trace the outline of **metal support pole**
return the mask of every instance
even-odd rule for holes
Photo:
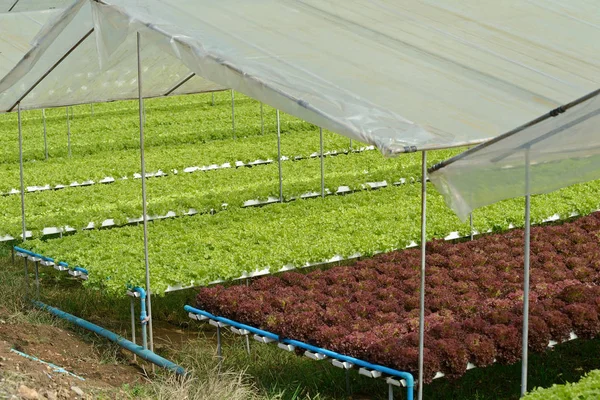
[[[36,292],[36,300],[40,301],[40,292],[39,273],[39,267],[38,262],[36,262],[34,263],[35,269],[35,274]]]
[[[19,159],[20,177],[21,201],[22,232],[24,242],[27,238],[26,220],[25,217],[25,194],[24,175],[23,152],[22,120],[21,115],[20,103],[17,104],[18,116]],[[28,266],[27,259],[28,258],[24,257],[25,289],[25,296],[27,300],[29,297],[29,285]]]
[[[48,154],[47,135],[47,131],[46,122],[45,109],[42,109],[42,113],[43,129],[44,141],[45,157],[46,161],[48,158]]]
[[[473,214],[471,213],[469,214],[470,224],[470,239],[472,242],[474,234],[473,223]]]
[[[281,141],[280,118],[280,114],[279,110],[276,110],[277,133],[277,139],[278,157],[279,179],[279,201],[283,204],[283,196],[282,175],[282,171],[281,148]]]
[[[245,335],[246,349],[249,356],[251,353],[250,348],[250,344],[249,335]],[[250,285],[250,279],[246,279],[245,281],[246,287],[249,287]]]
[[[139,119],[140,141],[140,153],[142,184],[142,201],[143,221],[144,243],[145,276],[146,280],[146,294],[149,335],[150,350],[154,352],[153,337],[153,332],[151,300],[150,274],[149,265],[148,232],[148,223],[146,191],[145,155],[144,152],[144,108],[142,94],[142,72],[140,50],[140,33],[137,31],[137,50],[138,84]]]
[[[394,399],[393,386],[392,384],[388,384],[389,389],[388,392],[388,400],[392,400]]]
[[[221,363],[222,359],[222,354],[221,335],[221,329],[219,325],[217,327],[217,355],[219,359],[219,364]]]
[[[131,332],[132,342],[137,345],[136,340],[136,331],[135,310],[135,298],[132,296],[130,299],[131,322]],[[137,356],[134,352],[134,362],[137,361]]]
[[[352,139],[350,139],[349,144],[349,149],[352,150],[353,144]]]
[[[235,110],[234,95],[234,91],[232,88],[231,93],[231,99],[232,117],[232,125],[233,137],[234,141],[236,139],[235,122]]]
[[[35,83],[22,93],[20,97],[13,104],[7,111],[12,112],[17,105],[32,91],[59,65],[82,43],[93,33],[94,29],[93,27],[58,60],[41,76],[37,79]]]
[[[72,154],[71,151],[71,141],[70,122],[69,112],[69,108],[67,105],[66,110],[67,125],[68,143],[68,157],[70,158]]]
[[[427,160],[426,153],[424,150],[422,153],[421,202],[421,271],[420,294],[419,332],[419,352],[418,391],[418,400],[423,400],[423,383],[424,339],[425,285],[426,261],[426,168]]]
[[[321,177],[321,197],[324,198],[325,196],[325,191],[324,170],[324,150],[323,137],[323,133],[322,128],[318,128],[320,129],[320,155]]]
[[[245,335],[246,347],[246,349],[249,356],[251,353],[250,344],[249,335]]]
[[[525,237],[524,250],[524,278],[523,311],[522,344],[522,363],[521,386],[521,398],[525,395],[527,391],[528,357],[528,333],[529,311],[529,300],[530,246],[530,158],[530,147],[525,149],[525,228],[524,233]]]
[[[264,115],[263,104],[261,101],[260,105],[261,127],[261,135],[264,135]]]
[[[29,289],[29,283],[28,264],[28,259],[27,257],[23,257],[24,261],[25,281],[25,299],[28,300],[30,299]]]

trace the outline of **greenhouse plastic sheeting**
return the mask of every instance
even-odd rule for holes
[[[0,0],[0,13],[13,12],[32,11],[53,9],[57,9],[66,7],[74,2],[76,0]]]
[[[165,88],[164,64],[179,61],[203,78],[238,91],[322,127],[374,145],[387,154],[476,143],[505,132],[549,110],[581,96],[600,85],[600,15],[598,2],[571,0],[566,5],[555,0],[415,0],[409,1],[375,0],[219,0],[92,0],[95,39],[87,40],[66,59],[66,66],[50,73],[50,83],[43,84],[21,101],[23,109],[66,103],[74,93],[95,101],[129,97],[135,85],[135,31],[142,33],[145,97]],[[32,58],[25,60],[9,79],[0,82],[0,92],[7,90],[0,99],[0,111],[9,111],[25,88],[30,87],[56,59],[67,52],[90,28],[89,0],[82,0],[65,12],[63,20],[48,29],[48,35],[41,38]],[[119,64],[129,68],[101,75],[95,73],[87,79],[77,77],[82,63],[89,64],[92,58],[110,72]],[[92,40],[98,43],[99,57],[93,57]],[[183,77],[178,66],[171,75]]]
[[[137,76],[137,61],[135,35],[129,38],[116,55],[101,69],[99,63],[95,31],[88,35],[94,27],[90,3],[86,0],[73,4],[44,27],[35,40],[34,47],[7,76],[0,80],[0,110],[7,111],[31,88],[35,87],[21,102],[21,109],[42,108],[118,100],[137,99],[138,95]],[[152,43],[147,42],[142,49],[142,56],[144,60],[144,97],[163,96],[179,83],[190,75],[191,71],[178,59],[157,49]],[[194,76],[170,94],[186,94],[207,92],[225,89],[219,85]],[[81,43],[54,70],[44,77],[45,73],[51,70],[53,65],[81,40]],[[43,77],[38,86],[34,85]]]
[[[564,112],[516,133],[476,147],[448,161],[446,165],[440,168],[433,167],[429,177],[438,190],[444,195],[446,202],[457,214],[460,218],[465,219],[473,209],[505,199],[532,194],[545,193],[574,184],[600,178],[600,95],[590,99]],[[527,192],[527,164],[529,168],[529,192]]]
[[[11,13],[0,13],[0,78],[8,73],[32,47],[30,43],[43,26],[49,19],[58,14],[59,10],[48,10],[44,11],[23,12]]]

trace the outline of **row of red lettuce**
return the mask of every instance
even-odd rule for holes
[[[288,337],[400,370],[417,372],[420,265],[420,249],[411,249],[381,255],[346,266],[306,273],[290,272],[254,280],[250,286],[218,286],[201,289],[197,297],[197,306],[214,314],[226,317]],[[473,241],[454,244],[442,241],[428,243],[426,290],[425,379],[429,382],[439,370],[452,378],[464,374],[468,361],[482,368],[494,362],[513,363],[520,359],[522,326],[524,239],[522,229],[501,234],[487,235]],[[569,338],[571,332],[582,338],[591,338],[600,332],[598,313],[600,309],[600,215],[595,214],[561,225],[532,227],[529,344],[531,350],[540,352],[547,349],[550,340],[561,341]]]

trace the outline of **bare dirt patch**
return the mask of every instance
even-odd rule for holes
[[[135,365],[127,365],[117,362],[118,354],[114,360],[100,353],[95,345],[84,340],[75,333],[54,326],[44,325],[37,325],[21,322],[17,324],[7,323],[0,315],[0,398],[37,398],[41,399],[92,398],[124,398],[130,396],[119,388],[126,384],[132,386],[144,381],[143,371]],[[85,379],[84,381],[63,373],[56,372],[46,365],[23,357],[10,350],[14,349],[61,367]],[[117,354],[121,351],[114,349]]]

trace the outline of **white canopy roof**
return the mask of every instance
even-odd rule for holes
[[[418,0],[406,1],[384,0],[219,0],[81,0],[65,12],[61,20],[48,27],[48,35],[40,39],[29,58],[0,82],[0,111],[10,111],[35,82],[94,27],[94,32],[21,101],[22,109],[136,97],[135,31],[142,34],[145,96],[161,95],[190,72],[238,91],[325,128],[377,146],[386,154],[479,142],[501,134],[600,86],[600,4],[586,0],[562,2],[555,0]],[[104,68],[101,74],[97,58],[101,58]],[[99,57],[93,42],[99,44]]]
[[[76,0],[0,0],[0,13],[11,12],[34,11],[39,10],[56,9],[63,8],[73,3]]]
[[[130,48],[124,46],[101,70],[100,66],[90,2],[80,1],[61,12],[51,21],[37,37],[32,49],[11,72],[0,81],[0,112],[10,111],[22,97],[21,108],[28,109],[120,100],[133,99],[137,98],[137,65],[135,47],[135,37],[129,38]],[[177,59],[159,50],[148,42],[143,49],[145,76],[145,97],[154,97],[168,95],[198,93],[224,89],[223,87],[193,75],[190,70]],[[9,13],[0,15],[8,20],[11,16],[18,18],[21,13]],[[27,14],[40,14],[44,12],[26,13]]]
[[[454,209],[460,218],[465,219],[473,209],[506,199],[525,195],[546,193],[567,186],[600,178],[600,89],[575,102],[539,118],[539,122],[520,130],[503,135],[435,166],[430,171],[429,177],[436,187],[444,196],[447,204]]]
[[[49,19],[58,14],[59,10],[44,10],[46,11],[23,12],[0,13],[0,77],[5,76],[21,59],[31,48],[31,43],[35,36]]]

